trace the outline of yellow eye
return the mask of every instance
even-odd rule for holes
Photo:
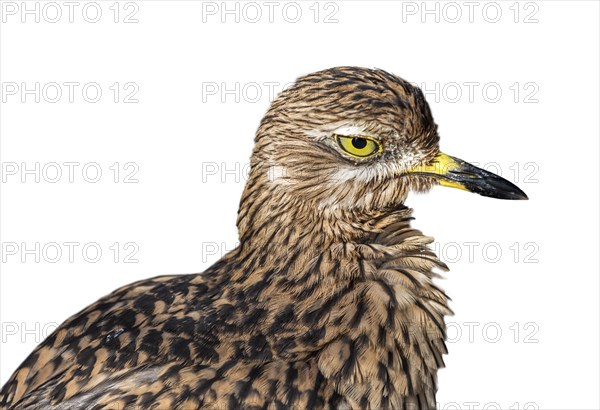
[[[351,156],[363,158],[372,156],[382,151],[382,146],[378,141],[364,136],[351,136],[335,135],[335,138],[340,148]]]

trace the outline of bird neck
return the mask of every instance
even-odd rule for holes
[[[270,169],[262,163],[252,165],[252,170],[240,202],[237,224],[240,242],[243,248],[254,248],[269,249],[273,247],[289,245],[289,241],[307,240],[309,247],[324,247],[339,243],[362,242],[364,238],[383,228],[379,220],[392,220],[408,217],[412,211],[402,204],[390,209],[366,209],[362,207],[345,207],[330,203],[326,206],[314,199],[288,191],[285,187],[269,180]]]
[[[427,246],[433,239],[410,227],[411,210],[403,206],[393,210],[345,211],[309,210],[309,205],[300,201],[283,202],[269,193],[246,193],[243,198],[239,217],[240,245],[207,271],[208,278],[220,292],[220,303],[227,307],[228,323],[242,324],[244,332],[266,335],[275,356],[287,361],[305,361],[343,388],[366,388],[368,380],[377,380],[374,363],[384,363],[388,373],[408,375],[394,379],[393,391],[410,395],[419,389],[427,392],[427,401],[434,402],[437,369],[443,365],[445,329],[444,316],[451,313],[446,295],[433,284],[434,268],[446,269]],[[386,391],[386,386],[372,386]],[[430,352],[426,358],[421,352]],[[377,401],[373,407],[382,407]]]
[[[374,210],[322,209],[307,201],[279,196],[268,190],[255,190],[249,185],[243,195],[238,218],[240,245],[205,272],[207,279],[220,292],[219,303],[227,309],[226,322],[240,324],[246,333],[264,335],[273,355],[289,362],[304,362],[317,367],[323,375],[344,389],[362,388],[380,377],[372,363],[386,363],[389,374],[408,374],[410,378],[397,377],[389,380],[393,387],[372,386],[373,390],[392,391],[408,395],[426,388],[428,402],[433,403],[437,369],[443,366],[442,354],[446,353],[444,315],[450,314],[447,295],[433,284],[434,268],[446,269],[427,246],[433,239],[410,227],[411,210],[403,206],[396,209]],[[383,407],[380,402],[374,402],[372,408]],[[425,360],[422,352],[430,352]]]
[[[244,283],[267,280],[271,283],[281,283],[286,290],[296,287],[295,293],[301,293],[306,283],[321,279],[325,290],[331,277],[338,282],[348,283],[356,279],[364,280],[367,274],[376,279],[382,275],[380,271],[387,262],[403,255],[413,269],[431,277],[430,271],[434,266],[445,267],[427,246],[433,239],[410,227],[411,210],[402,204],[391,209],[368,209],[332,207],[323,208],[314,203],[278,190],[264,178],[256,178],[266,173],[255,173],[249,181],[242,197],[238,217],[240,245],[226,258],[233,261],[237,268],[232,278],[236,282]],[[429,286],[430,281],[413,282],[407,288],[407,293],[414,293],[413,284],[418,282],[420,287]],[[318,264],[327,260],[327,268]]]

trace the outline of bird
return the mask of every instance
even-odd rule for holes
[[[421,88],[383,69],[341,66],[303,75],[274,99],[256,130],[248,177],[240,202],[237,219],[239,245],[202,273],[160,276],[125,285],[68,318],[31,353],[0,390],[0,408],[5,409],[301,409],[432,409],[436,408],[437,374],[447,353],[445,317],[452,314],[447,294],[434,282],[448,268],[431,249],[433,238],[412,227],[412,209],[405,205],[409,192],[426,192],[438,184],[501,199],[528,199],[524,192],[506,179],[439,151],[439,130]]]

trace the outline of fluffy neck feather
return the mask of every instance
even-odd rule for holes
[[[446,352],[444,315],[450,314],[447,295],[433,284],[434,268],[447,269],[427,246],[432,240],[409,226],[411,210],[403,206],[393,210],[339,210],[331,212],[306,208],[311,204],[274,197],[272,191],[253,188],[250,182],[242,199],[238,221],[241,244],[206,273],[224,287],[223,303],[230,303],[234,309],[232,323],[248,323],[250,331],[263,333],[279,358],[287,360],[306,360],[336,385],[336,390],[344,394],[350,404],[360,407],[367,403],[373,407],[398,407],[421,400],[430,404],[435,403],[436,370],[443,366],[442,355]]]

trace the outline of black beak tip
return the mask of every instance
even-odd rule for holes
[[[527,195],[521,190],[517,188],[517,190],[508,194],[506,198],[502,198],[504,199],[517,200],[527,200],[529,199]]]
[[[521,200],[529,200],[528,196],[522,191],[520,189],[520,195],[519,195],[514,199]]]
[[[488,186],[482,190],[481,195],[488,196],[493,198],[511,200],[529,200],[528,196],[518,187],[512,183],[500,177],[498,177],[491,179],[486,180]]]

